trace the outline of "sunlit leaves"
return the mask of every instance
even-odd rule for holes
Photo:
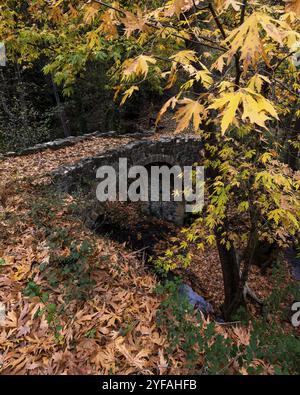
[[[162,117],[167,111],[169,108],[174,109],[178,101],[177,101],[176,97],[171,97],[163,106],[159,112],[156,121],[156,125],[158,124]]]
[[[231,6],[235,11],[239,11],[241,6],[241,1],[239,0],[225,0],[224,4],[224,8],[227,9]]]
[[[84,22],[89,23],[93,22],[95,18],[98,14],[100,7],[100,6],[98,3],[92,2],[88,4],[87,4],[84,10]]]
[[[190,10],[193,6],[194,8],[194,4],[199,4],[198,0],[192,1],[194,0],[169,0],[166,5],[165,16],[170,17],[174,15],[180,16],[181,13]]]
[[[227,93],[223,95],[224,96],[220,98],[215,100],[214,103],[209,107],[212,109],[225,109],[222,113],[222,117],[221,126],[222,133],[225,133],[229,126],[234,121],[236,117],[236,113],[242,97],[240,92],[234,93],[236,92],[230,92],[232,93]]]
[[[238,11],[240,10],[241,2],[240,0],[215,0],[212,2],[217,11],[221,13],[224,11],[226,11],[232,7],[232,8],[234,11]]]
[[[179,62],[180,64],[187,65],[193,62],[196,62],[197,60],[196,52],[191,50],[183,50],[171,56],[171,59],[175,61],[175,62]]]
[[[168,76],[168,79],[167,84],[165,87],[165,89],[169,89],[172,87],[173,87],[177,80],[177,65],[174,63],[173,63],[171,68],[170,71],[163,73],[162,76],[163,78],[167,76]]]
[[[213,69],[214,68],[220,72],[222,72],[225,65],[226,55],[223,55],[221,56],[217,59],[213,65]]]
[[[253,14],[248,17],[243,24],[231,32],[225,42],[230,43],[231,49],[226,53],[227,63],[228,65],[237,52],[240,51],[240,58],[243,62],[244,72],[246,72],[250,66],[256,66],[262,56],[268,64],[268,58],[265,49],[264,41],[261,36],[263,32],[273,40],[281,45],[287,33],[283,29],[278,26],[278,22],[266,14],[257,12],[253,12]],[[216,63],[216,68],[221,69],[222,64]],[[224,55],[221,60],[224,61]]]
[[[266,127],[265,122],[270,119],[268,115],[273,118],[278,119],[277,113],[274,107],[269,100],[268,100],[263,96],[254,92],[247,88],[243,90],[247,93],[242,95],[243,106],[243,110],[242,119],[243,120],[249,119],[250,123],[255,124],[264,128]]]
[[[263,164],[265,164],[271,160],[274,156],[275,155],[271,152],[266,152],[262,154],[259,159]]]
[[[152,65],[156,64],[156,59],[152,57],[144,55],[141,55],[134,59],[129,59],[124,62],[123,67],[122,77],[122,81],[127,81],[136,76],[139,77],[141,76],[145,78],[147,75],[149,71],[149,64],[153,64]]]
[[[166,111],[170,108],[174,109],[177,104],[179,107],[175,114],[175,118],[177,122],[177,127],[176,132],[180,132],[188,128],[192,122],[194,131],[198,131],[201,123],[206,120],[207,116],[207,111],[204,106],[197,101],[187,98],[179,100],[175,97],[173,97],[167,101],[162,108],[159,113],[156,122],[157,125],[161,118]]]
[[[204,106],[197,101],[186,98],[183,99],[178,101],[178,104],[181,106],[176,113],[175,117],[177,122],[177,127],[176,132],[182,131],[188,128],[190,123],[192,122],[194,130],[198,131],[201,121],[205,120],[207,116],[207,112]]]
[[[211,74],[208,70],[204,69],[197,72],[195,76],[196,81],[200,81],[203,85],[204,87],[208,89],[213,83],[214,82]]]
[[[248,88],[255,92],[260,93],[262,89],[264,83],[271,84],[271,82],[269,78],[265,76],[258,74],[256,74],[252,77],[251,77],[248,83]]]
[[[125,33],[127,37],[129,37],[135,32],[142,32],[148,29],[147,24],[147,19],[148,21],[147,15],[143,14],[143,13],[139,8],[136,13],[136,14],[133,13],[128,11],[124,11],[124,13],[125,17],[122,17],[121,20],[125,27]]]
[[[260,94],[256,93],[247,87],[236,92],[232,91],[222,93],[220,97],[215,99],[209,108],[219,110],[223,110],[221,114],[221,129],[223,134],[227,131],[230,125],[237,120],[237,114],[239,107],[242,121],[248,120],[250,123],[255,124],[264,128],[266,127],[265,122],[270,119],[270,116],[274,118],[278,118],[276,110],[269,101]]]
[[[128,98],[130,98],[134,92],[139,90],[140,89],[136,86],[132,86],[124,92],[123,97],[121,101],[120,105],[124,105],[124,104]]]
[[[232,9],[237,12],[240,11],[242,0],[215,0],[213,1],[214,5],[219,12],[222,13],[223,11],[232,10]]]

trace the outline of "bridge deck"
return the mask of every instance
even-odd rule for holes
[[[107,152],[109,150],[118,148],[134,141],[145,140],[150,140],[154,141],[164,137],[175,137],[173,132],[168,133],[154,133],[153,135],[133,137],[135,135],[121,135],[113,137],[109,136],[101,135],[96,136],[69,146],[52,149],[50,148],[46,149],[42,148],[41,151],[19,156],[11,156],[4,158],[0,161],[0,175],[1,179],[0,184],[4,185],[8,182],[30,178],[35,184],[45,183],[51,174],[63,166],[70,166],[75,164],[85,158],[87,158]]]

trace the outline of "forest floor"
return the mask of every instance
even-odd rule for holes
[[[185,364],[185,353],[179,348],[171,354],[167,354],[168,344],[166,329],[157,327],[156,316],[161,300],[156,291],[158,278],[144,263],[139,254],[127,247],[125,242],[114,241],[105,234],[95,234],[85,227],[80,214],[80,204],[70,195],[58,195],[52,187],[49,173],[62,165],[70,165],[83,158],[134,140],[124,136],[116,138],[97,137],[56,151],[49,150],[21,157],[11,157],[0,161],[0,373],[11,374],[181,374],[189,372]],[[182,273],[188,281],[191,275],[196,276],[199,287],[195,290],[204,296],[215,306],[219,305],[223,298],[221,269],[216,251],[212,250],[195,257],[192,268]],[[271,275],[262,276],[258,268],[253,267],[248,283],[261,298],[268,297],[274,286]],[[238,344],[246,341],[247,333],[242,329],[219,326],[218,333],[233,336]],[[288,265],[284,268],[286,282],[292,281]],[[265,373],[273,373],[272,366],[264,365]]]

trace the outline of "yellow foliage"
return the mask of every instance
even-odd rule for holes
[[[118,37],[117,22],[115,16],[114,11],[110,10],[108,10],[102,14],[101,19],[102,23],[99,30],[106,34],[106,38],[110,39],[109,40],[115,39]]]
[[[183,50],[179,52],[172,56],[171,57],[174,61],[180,63],[184,65],[187,65],[191,63],[192,62],[196,62],[197,60],[196,52],[191,50]]]
[[[214,99],[212,104],[208,107],[211,109],[223,109],[222,115],[221,128],[223,135],[232,123],[237,120],[236,115],[238,109],[241,105],[241,117],[244,122],[247,118],[252,123],[265,128],[265,122],[270,119],[267,114],[274,118],[279,118],[276,111],[271,103],[261,95],[248,88],[244,88],[236,92],[223,92],[219,98]]]
[[[156,124],[157,126],[159,122],[164,114],[165,114],[169,107],[172,107],[170,108],[174,109],[177,103],[177,101],[176,97],[172,97],[165,103],[159,112],[156,120]]]
[[[219,9],[220,11],[225,10],[227,10],[230,6],[236,11],[240,11],[241,1],[237,0],[216,0],[216,5],[218,10]]]
[[[248,88],[255,92],[260,93],[262,89],[263,83],[265,82],[269,84],[271,84],[271,81],[265,76],[259,74],[255,74],[249,81],[248,86]]]
[[[169,0],[166,5],[165,16],[167,16],[169,17],[174,15],[175,13],[178,17],[182,12],[185,12],[192,8],[194,5],[194,1],[192,0]],[[196,3],[198,3],[197,0]]]
[[[176,133],[187,129],[191,121],[193,122],[194,131],[198,131],[201,121],[206,119],[207,115],[207,112],[204,106],[197,101],[192,100],[188,98],[184,98],[183,100],[179,100],[178,102],[182,107],[177,111],[175,117],[177,122],[177,126]]]
[[[97,3],[92,2],[92,3],[87,4],[84,9],[85,13],[84,14],[84,22],[88,23],[88,24],[94,21],[94,20],[98,14],[100,7],[101,6]]]
[[[156,64],[156,60],[152,57],[144,55],[141,55],[134,59],[128,59],[124,62],[123,66],[122,81],[128,81],[133,76],[144,76],[144,78],[148,75],[149,67],[148,63],[152,64]]]
[[[148,29],[147,24],[147,16],[144,15],[140,9],[139,8],[136,15],[131,12],[127,11],[124,12],[125,16],[124,18],[121,18],[121,22],[124,24],[125,28],[125,33],[127,37],[127,38],[131,36],[134,31],[142,32]]]
[[[121,106],[124,105],[124,104],[128,98],[130,98],[134,92],[139,90],[140,89],[136,86],[132,86],[124,92],[122,100],[120,104]]]
[[[284,39],[287,35],[287,33],[284,29],[280,28],[278,21],[277,21],[266,14],[258,12],[253,12],[245,21],[242,25],[232,31],[225,41],[231,45],[230,50],[224,55],[220,61],[215,63],[215,67],[220,70],[224,59],[227,58],[227,64],[229,64],[237,52],[240,51],[240,58],[243,62],[244,72],[248,70],[249,66],[255,67],[262,56],[268,65],[269,63],[261,33],[262,33],[262,30],[277,43],[282,44]]]

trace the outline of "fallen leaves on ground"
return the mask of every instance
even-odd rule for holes
[[[72,164],[83,158],[129,142],[129,138],[108,139],[98,137],[57,151],[46,151],[25,156],[8,158],[0,162],[1,185],[0,192],[0,373],[7,374],[188,374],[184,352],[178,348],[172,355],[167,355],[168,343],[166,330],[156,326],[156,313],[161,301],[155,290],[157,280],[154,274],[145,268],[138,255],[104,235],[96,235],[84,227],[82,218],[73,211],[77,203],[75,198],[69,195],[56,196],[47,174],[61,165]],[[198,255],[191,270],[205,295],[216,304],[222,300],[222,280],[219,262],[215,250],[205,255]],[[72,274],[73,266],[66,263],[72,254],[79,252],[86,241],[94,248],[79,268],[77,275]],[[233,332],[226,328],[218,327],[218,333],[235,338],[237,343],[245,344],[249,341],[247,329],[237,329]],[[260,297],[271,288],[268,280],[260,278],[259,282],[253,282]],[[252,285],[252,276],[257,276],[256,271],[250,274],[250,285]],[[266,366],[264,370],[271,374],[270,367]],[[202,360],[199,354],[199,365]]]

